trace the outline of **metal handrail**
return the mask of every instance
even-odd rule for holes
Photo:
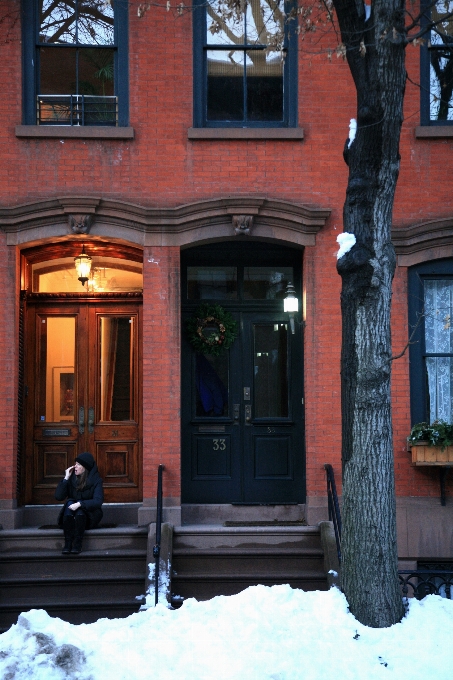
[[[157,504],[156,521],[156,542],[153,548],[153,556],[155,559],[155,570],[154,574],[155,582],[155,605],[159,604],[158,603],[159,577],[159,571],[161,534],[162,514],[162,473],[165,468],[163,464],[160,464],[158,468]]]
[[[329,520],[332,521],[334,529],[339,563],[341,564],[341,541],[342,525],[340,508],[336,488],[334,472],[332,466],[329,464],[324,464],[324,468],[326,471]]]

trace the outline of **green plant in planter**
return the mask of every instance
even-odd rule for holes
[[[441,420],[436,420],[430,425],[425,422],[417,423],[412,428],[408,440],[409,444],[413,445],[424,441],[428,442],[430,446],[440,446],[443,451],[448,446],[453,445],[453,425]]]

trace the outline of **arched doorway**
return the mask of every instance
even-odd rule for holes
[[[23,387],[22,470],[24,503],[29,504],[54,503],[54,490],[64,471],[81,451],[89,450],[94,456],[104,481],[105,499],[109,502],[137,502],[142,498],[141,477],[142,462],[141,373],[142,252],[136,248],[86,241],[84,245],[85,253],[92,258],[92,269],[89,281],[83,285],[78,281],[73,259],[81,253],[82,241],[74,241],[22,250],[22,293],[21,308],[23,323],[24,372]]]
[[[188,249],[182,252],[182,311],[183,315],[182,364],[182,502],[200,504],[284,504],[305,502],[305,459],[304,440],[302,324],[296,322],[294,335],[282,306],[287,283],[292,282],[300,299],[302,275],[302,251],[271,244],[236,240]],[[215,356],[196,352],[184,330],[188,319],[197,314],[200,303],[218,304],[237,321],[238,336],[229,350]]]

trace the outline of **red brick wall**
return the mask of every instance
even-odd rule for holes
[[[166,497],[179,498],[180,494],[180,296],[180,269],[179,248],[153,247],[144,249],[144,294],[143,317],[143,455],[144,459],[143,480],[143,498],[152,498],[156,496],[158,464],[163,463],[166,467],[164,493]]]
[[[0,333],[0,354],[1,358],[0,381],[0,507],[5,501],[10,501],[17,498],[16,490],[17,486],[17,396],[18,374],[18,319],[17,315],[18,307],[18,261],[15,248],[6,246],[6,236],[0,232],[0,280],[2,284],[2,295]]]

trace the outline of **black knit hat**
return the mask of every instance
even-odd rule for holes
[[[95,464],[95,462],[93,456],[88,452],[84,452],[82,453],[76,457],[76,462],[80,463],[83,467],[90,471],[92,470]]]

